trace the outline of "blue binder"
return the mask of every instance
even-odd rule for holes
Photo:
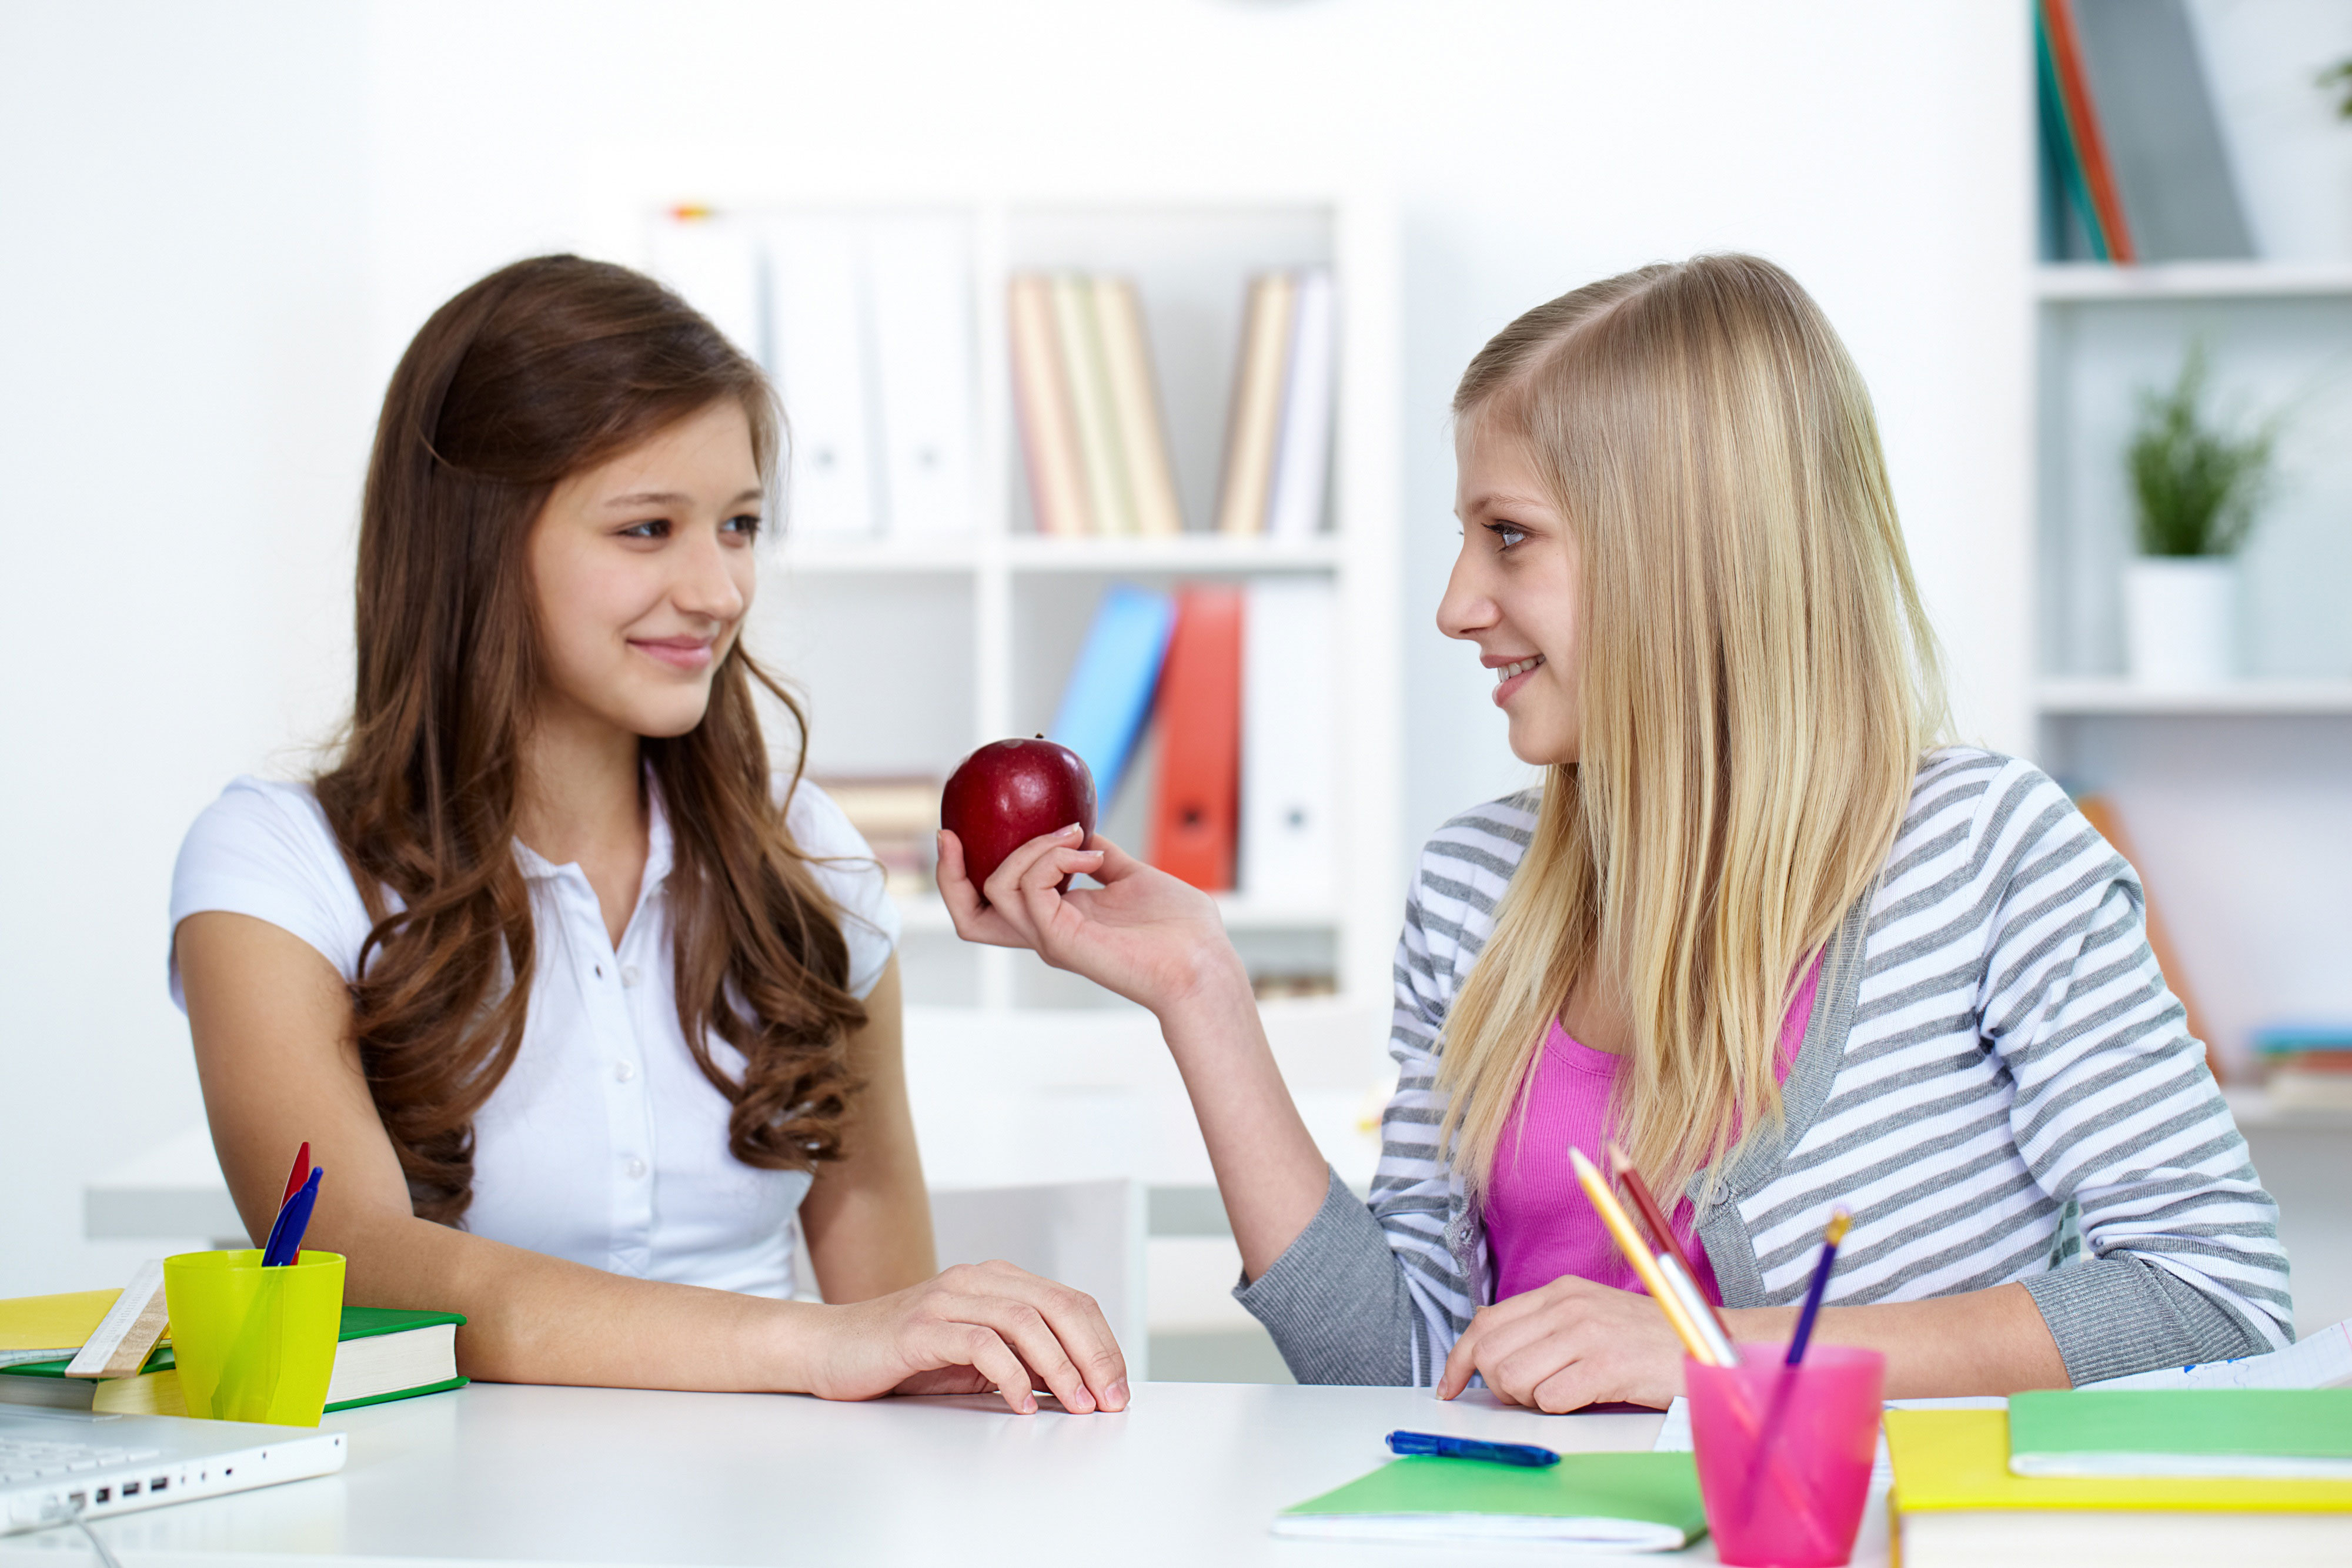
[[[1170,595],[1126,584],[1114,584],[1105,592],[1068,681],[1049,738],[1077,752],[1092,773],[1102,809],[1109,807],[1150,710],[1174,621],[1174,601]]]

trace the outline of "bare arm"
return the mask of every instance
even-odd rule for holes
[[[919,1282],[938,1271],[929,1203],[910,1113],[904,1059],[901,982],[895,956],[866,1001],[869,1021],[848,1042],[861,1088],[843,1135],[844,1158],[822,1166],[799,1213],[824,1300],[835,1303],[866,1301]]]
[[[619,1276],[418,1219],[360,1069],[348,995],[331,964],[296,936],[251,916],[210,912],[187,918],[174,934],[207,1113],[224,1171],[250,1235],[265,1234],[293,1150],[306,1138],[327,1176],[309,1235],[312,1245],[347,1256],[347,1298],[357,1304],[457,1311],[468,1319],[457,1340],[460,1370],[483,1380],[691,1389],[803,1391],[835,1397],[868,1397],[948,1371],[977,1389],[995,1385],[1016,1408],[1032,1408],[1030,1366],[1074,1409],[1124,1405],[1124,1369],[1106,1324],[1082,1296],[1014,1270],[953,1270],[927,1284],[848,1307],[792,1302]]]
[[[1255,1279],[1276,1261],[1313,1219],[1328,1192],[1328,1168],[1303,1124],[1273,1057],[1245,972],[1209,895],[1136,860],[1099,836],[1082,851],[1075,829],[1023,845],[991,875],[983,894],[965,876],[961,849],[953,833],[940,833],[939,883],[959,934],[969,940],[1033,948],[1050,964],[1085,976],[1153,1011],[1191,1098],[1248,1277]],[[1058,894],[1055,886],[1072,872],[1097,877],[1104,886]]]

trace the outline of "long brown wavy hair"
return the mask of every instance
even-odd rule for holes
[[[781,427],[772,395],[759,369],[676,295],[625,267],[556,255],[514,263],[471,286],[435,312],[404,355],[389,383],[364,486],[357,576],[357,679],[350,728],[338,762],[314,786],[373,919],[352,988],[358,1049],[373,1099],[402,1164],[418,1216],[457,1224],[473,1195],[473,1120],[520,1052],[536,957],[531,898],[515,854],[522,744],[541,686],[541,640],[525,543],[552,487],[724,399],[738,400],[749,418],[758,465],[772,494]],[[755,683],[784,705],[804,752],[803,713],[738,642],[717,667],[704,719],[684,736],[643,738],[640,751],[673,827],[675,862],[667,880],[679,1024],[703,1073],[730,1103],[729,1148],[750,1166],[804,1169],[836,1156],[854,1082],[845,1041],[866,1013],[846,989],[847,954],[839,915],[787,831],[755,705]],[[740,1078],[711,1059],[711,1033],[742,1054]]]

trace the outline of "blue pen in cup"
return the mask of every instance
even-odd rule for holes
[[[1386,1442],[1392,1452],[1401,1456],[1425,1456],[1470,1459],[1524,1468],[1543,1468],[1559,1463],[1559,1453],[1538,1445],[1492,1442],[1431,1433],[1399,1430],[1389,1433]]]

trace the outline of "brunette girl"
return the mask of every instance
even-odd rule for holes
[[[215,1145],[249,1230],[264,1234],[299,1143],[326,1172],[310,1244],[348,1255],[348,1301],[464,1312],[459,1364],[474,1378],[695,1389],[806,1391],[835,1397],[994,1388],[1024,1412],[1043,1386],[1075,1411],[1124,1407],[1124,1363],[1091,1300],[1002,1264],[936,1270],[901,1062],[895,920],[867,849],[834,804],[799,776],[800,710],[740,644],[780,444],[772,397],[757,369],[674,295],[622,267],[555,256],[512,265],[458,294],[427,321],[392,377],[367,476],[358,559],[356,692],[348,739],[332,768],[301,786],[238,779],[194,824],[173,879],[172,987],[189,1014]],[[772,766],[756,704],[764,691],[795,726],[786,766]],[[795,1229],[804,1235],[824,1304],[793,1300]]]
[[[1680,1389],[1681,1347],[1597,1222],[1568,1170],[1567,1151],[1621,1141],[1654,1186],[1738,1339],[1785,1337],[1833,1205],[1853,1210],[1821,1332],[1887,1353],[1889,1395],[1995,1394],[2272,1350],[2293,1337],[2276,1213],[2148,948],[2139,882],[2049,779],[2024,761],[1948,743],[1933,641],[1913,585],[1866,391],[1815,303],[1769,263],[1734,255],[1645,268],[1577,290],[1512,322],[1470,364],[1455,398],[1462,547],[1438,618],[1495,672],[1515,754],[1547,769],[1541,789],[1475,808],[1445,825],[1421,856],[1398,956],[1392,1051],[1402,1070],[1369,1205],[1328,1171],[1281,1086],[1239,964],[1207,897],[1075,831],[1026,846],[975,890],[944,836],[940,883],[964,936],[1032,947],[1155,1010],[1193,1100],[1244,1262],[1239,1299],[1266,1324],[1301,1380],[1433,1384],[1449,1397],[1477,1375],[1507,1400],[1559,1411],[1606,1399],[1663,1405]],[[1107,884],[1056,896],[1071,872]]]

